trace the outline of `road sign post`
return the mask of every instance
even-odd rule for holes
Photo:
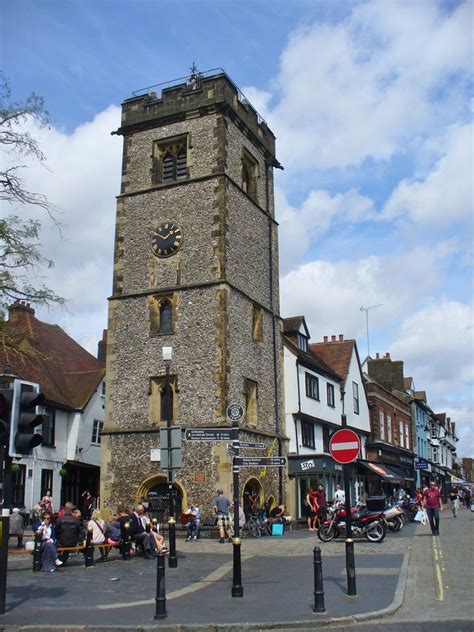
[[[345,497],[346,529],[346,558],[347,586],[348,596],[356,596],[356,581],[351,522],[352,522],[351,505],[351,495],[349,473],[348,465],[356,460],[360,452],[360,440],[357,434],[353,431],[347,428],[347,420],[346,415],[342,412],[341,419],[342,428],[334,433],[331,438],[329,448],[331,454],[335,461],[342,464],[344,481]]]
[[[233,580],[231,592],[231,596],[237,598],[243,597],[242,573],[241,562],[241,547],[239,517],[239,469],[233,462],[233,487],[234,521],[233,554]],[[227,408],[227,417],[232,424],[233,431],[231,453],[235,455],[233,461],[239,457],[240,448],[239,431],[239,423],[244,414],[244,409],[239,403],[232,403]]]

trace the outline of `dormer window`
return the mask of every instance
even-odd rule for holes
[[[308,339],[304,336],[298,332],[297,336],[297,340],[298,348],[303,351],[303,352],[308,353]]]

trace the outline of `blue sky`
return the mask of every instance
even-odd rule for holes
[[[4,0],[0,8],[2,69],[10,79],[14,99],[22,99],[33,90],[45,98],[51,121],[50,129],[35,130],[48,158],[48,169],[31,164],[25,176],[29,185],[46,194],[61,210],[65,228],[63,242],[45,220],[41,239],[56,263],[55,269],[44,273],[50,286],[70,299],[69,312],[41,311],[42,319],[59,323],[91,351],[106,324],[106,298],[110,293],[116,194],[119,190],[121,141],[109,133],[119,125],[119,104],[135,90],[186,75],[193,60],[201,70],[222,67],[267,120],[277,137],[277,153],[286,170],[276,173],[276,211],[280,223],[281,315],[305,314],[314,342],[331,333],[357,338],[362,358],[366,355],[365,318],[360,306],[384,305],[370,311],[370,349],[405,361],[405,374],[413,376],[417,389],[427,391],[431,407],[448,413],[457,424],[461,438],[459,454],[474,454],[473,412],[472,137],[471,119],[473,3],[457,1],[269,1],[54,1]]]

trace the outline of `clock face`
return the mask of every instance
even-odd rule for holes
[[[151,249],[155,256],[162,258],[169,257],[177,252],[182,243],[182,231],[177,225],[171,222],[167,222],[158,226],[152,237]]]

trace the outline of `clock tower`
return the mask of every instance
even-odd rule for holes
[[[260,444],[263,449],[242,448],[241,456],[278,456],[287,452],[283,428],[282,348],[279,303],[277,224],[274,217],[273,169],[281,167],[275,157],[275,138],[268,126],[225,73],[216,71],[202,74],[195,72],[184,82],[173,82],[142,91],[123,103],[121,127],[114,133],[123,136],[122,187],[117,203],[113,288],[109,303],[106,382],[106,417],[102,440],[101,505],[113,510],[118,502],[148,502],[151,513],[166,520],[166,474],[160,463],[160,429],[170,422],[182,428],[229,426],[225,411],[230,402],[241,403],[246,413],[240,425],[240,441]],[[174,488],[176,513],[191,501],[200,506],[203,517],[212,513],[212,502],[218,487],[231,496],[232,466],[226,442],[183,441],[181,469],[175,471]],[[241,501],[245,504],[283,497],[286,473],[276,469],[241,469]],[[172,347],[172,358],[167,367],[161,349]]]

